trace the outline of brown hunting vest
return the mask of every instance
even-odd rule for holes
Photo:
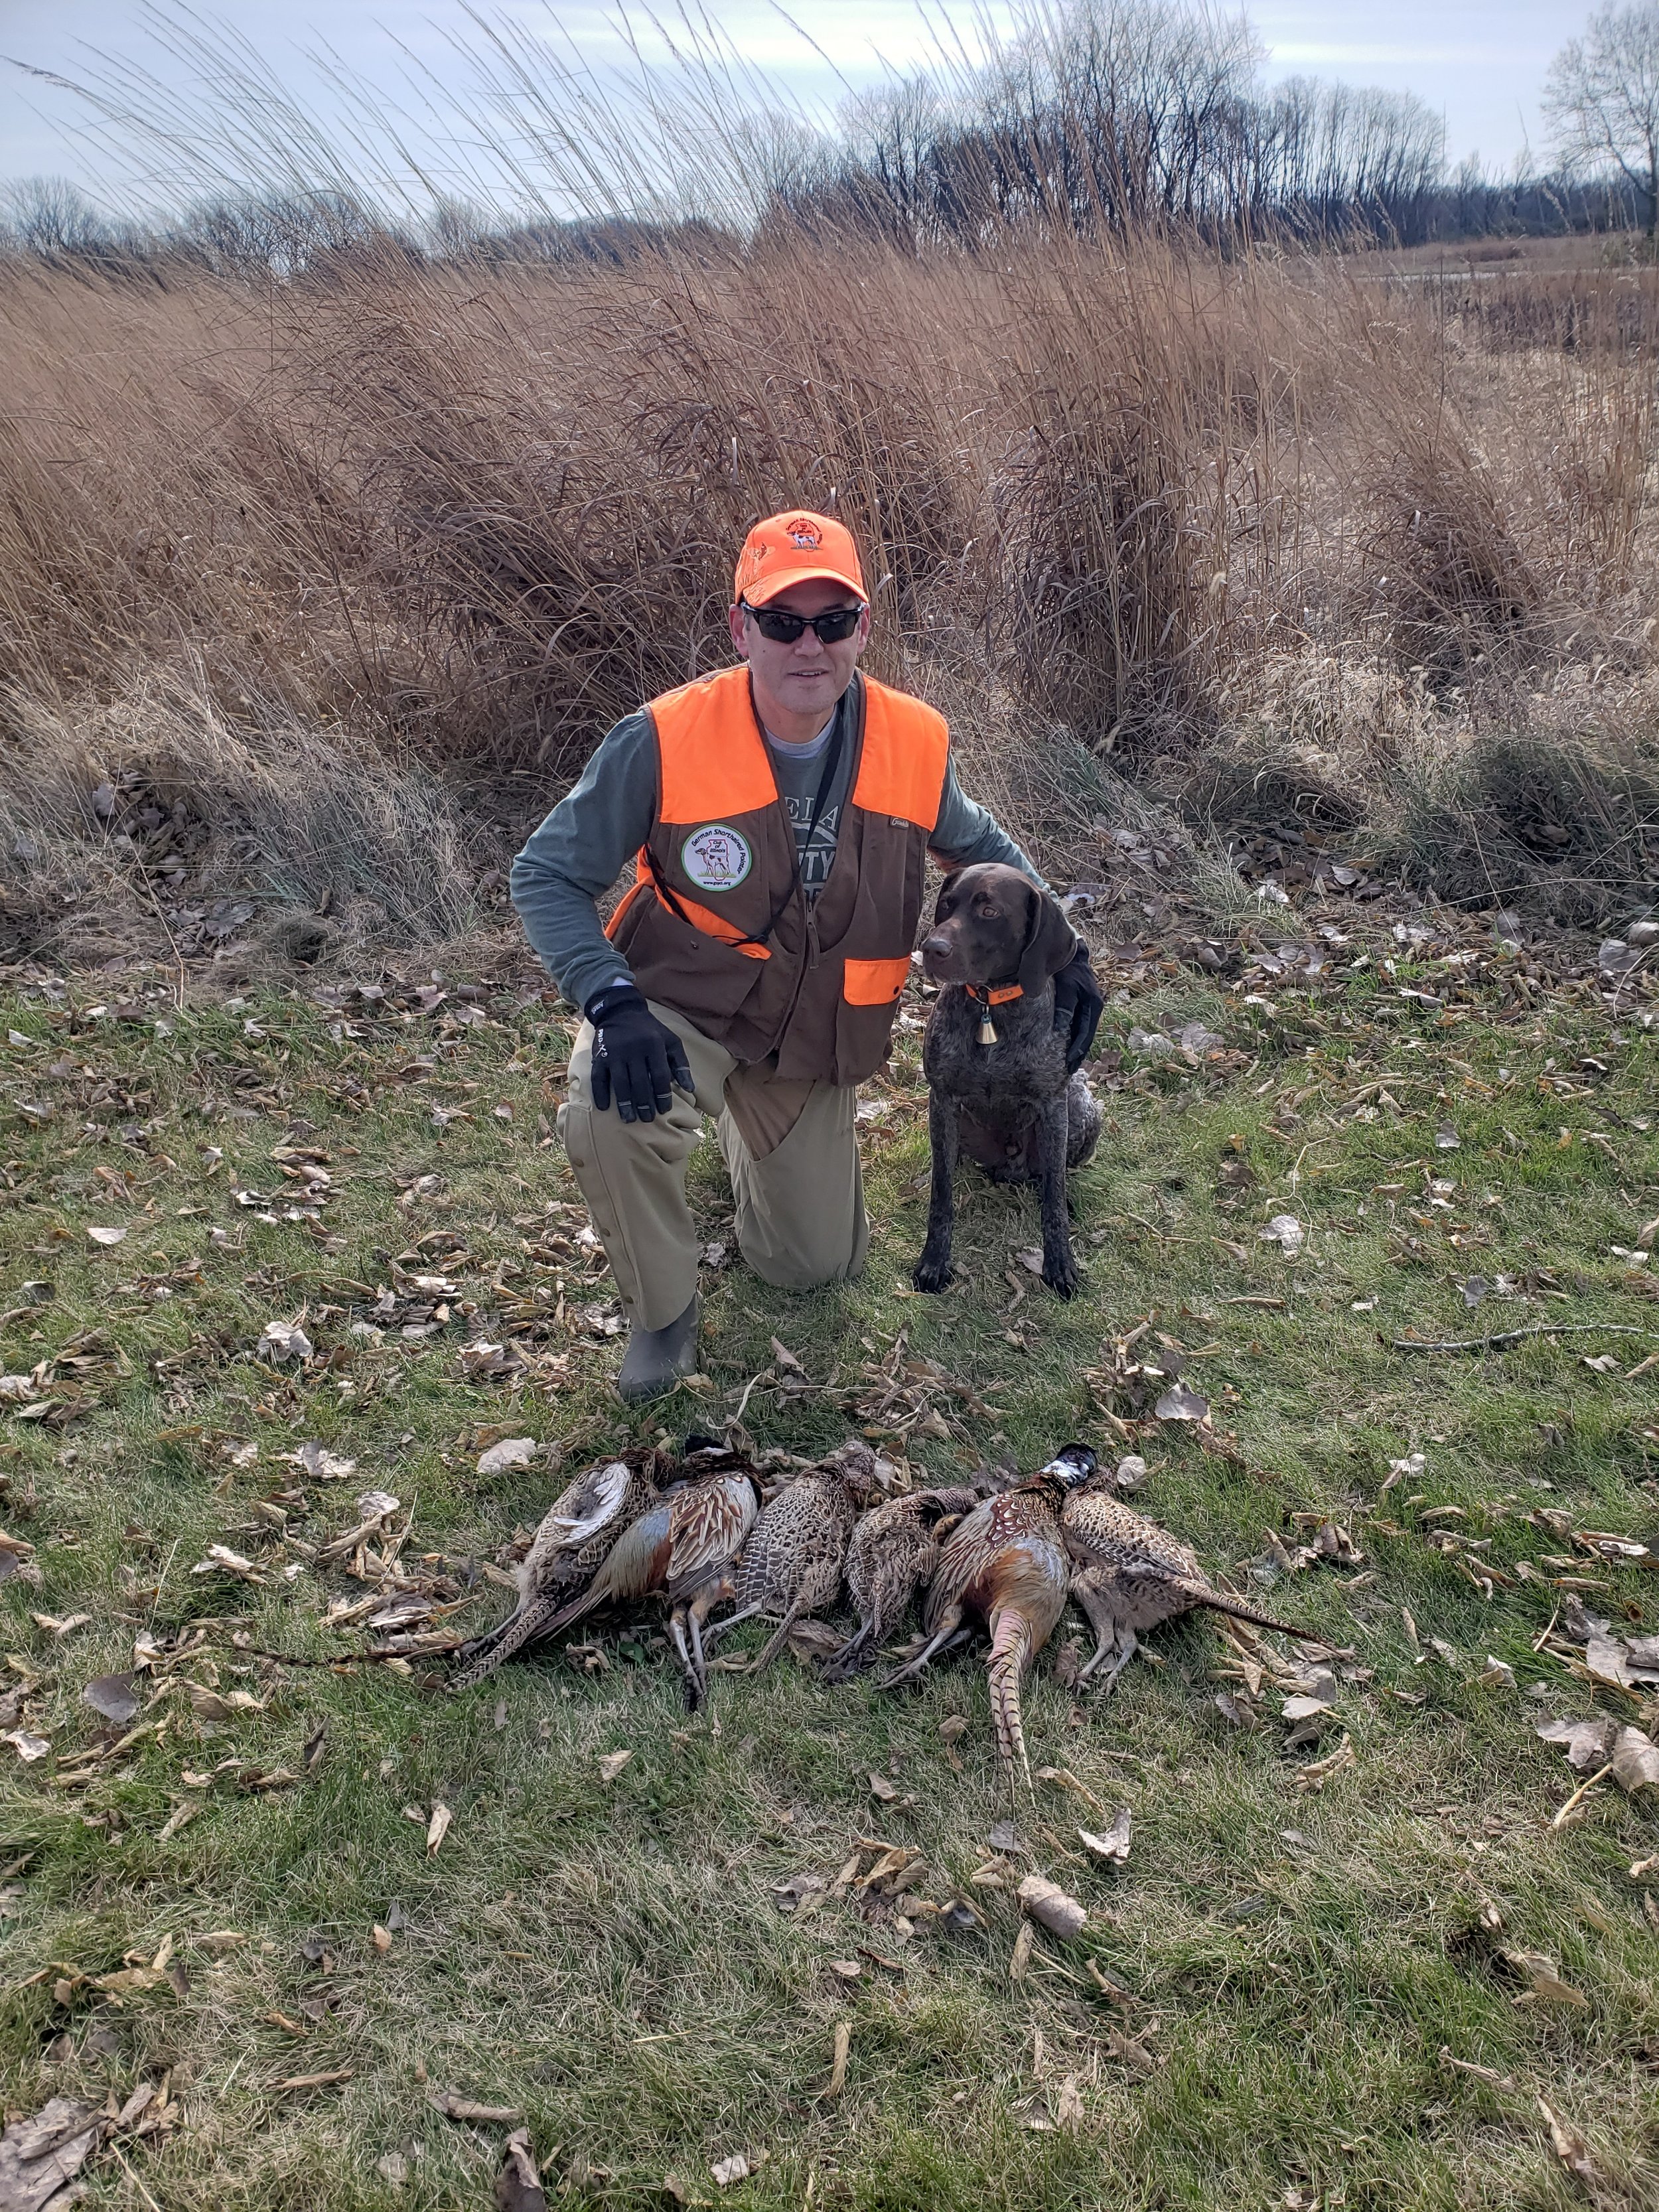
[[[751,700],[747,667],[738,665],[666,694],[647,706],[659,753],[657,817],[636,861],[636,878],[607,928],[643,993],[673,1007],[745,1065],[775,1057],[778,1080],[856,1085],[884,1062],[921,912],[926,849],[938,817],[949,755],[945,720],[921,702],[859,675],[846,697],[851,789],[829,877],[810,907],[801,889],[795,842]]]

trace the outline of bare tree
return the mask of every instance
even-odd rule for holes
[[[1584,38],[1569,42],[1551,66],[1542,104],[1558,154],[1570,173],[1616,167],[1647,203],[1650,240],[1659,228],[1659,6],[1651,0],[1634,0],[1634,4],[1604,6],[1591,15]]]

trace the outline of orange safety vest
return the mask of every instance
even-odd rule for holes
[[[848,695],[850,790],[829,877],[810,906],[800,886],[794,838],[752,703],[747,668],[740,665],[665,694],[647,707],[659,755],[656,821],[636,860],[636,878],[606,930],[645,994],[672,1006],[744,1065],[777,1055],[776,1078],[857,1084],[884,1062],[921,912],[927,844],[936,825],[949,758],[946,722],[922,702],[860,675]]]

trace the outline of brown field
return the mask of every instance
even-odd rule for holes
[[[1595,927],[1647,901],[1653,878],[1653,334],[1659,272],[1538,250],[1462,266],[1426,255],[1219,259],[1161,240],[1096,244],[1010,236],[974,257],[770,229],[746,250],[699,233],[601,264],[427,263],[389,246],[256,288],[185,270],[117,280],[11,261],[0,269],[0,802],[13,818],[0,885],[9,957],[96,959],[125,950],[301,953],[452,939],[491,920],[502,861],[617,714],[719,658],[731,550],[750,519],[792,501],[839,508],[863,536],[880,577],[878,664],[946,708],[979,787],[1063,876],[1110,876],[1103,829],[1156,820],[1211,904],[1242,893],[1225,853],[1242,834],[1312,834],[1372,870],[1468,905],[1506,903]]]

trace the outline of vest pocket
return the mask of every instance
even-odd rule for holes
[[[888,1006],[897,1000],[911,969],[908,955],[881,959],[845,959],[843,995],[848,1004],[857,1006]]]
[[[633,901],[615,942],[632,969],[641,992],[675,1007],[699,1026],[722,1022],[738,1012],[773,964],[769,960],[748,957],[742,951],[680,920],[653,895]]]

